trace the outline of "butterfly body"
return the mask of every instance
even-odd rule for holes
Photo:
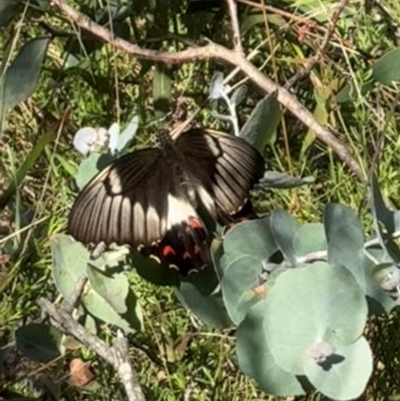
[[[154,253],[165,264],[176,267],[185,274],[194,269],[198,269],[209,262],[208,250],[206,245],[207,231],[203,222],[197,211],[198,204],[202,204],[209,214],[218,224],[225,225],[232,221],[232,216],[243,207],[253,186],[264,174],[264,161],[262,156],[245,141],[227,134],[199,129],[194,129],[183,133],[173,141],[168,133],[159,135],[159,146],[132,152],[116,160],[96,175],[83,189],[76,200],[69,217],[68,232],[76,239],[86,244],[111,243],[141,248],[144,254]]]

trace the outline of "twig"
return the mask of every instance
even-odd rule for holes
[[[234,48],[236,52],[242,55],[244,55],[243,47],[242,46],[240,30],[237,12],[237,5],[236,0],[226,0],[228,11],[230,18],[231,22],[232,38]]]
[[[110,347],[104,342],[88,331],[74,320],[67,312],[62,309],[57,309],[52,303],[45,299],[41,298],[38,302],[41,307],[56,323],[64,331],[72,335],[83,344],[93,350],[102,358],[112,365],[117,372],[124,387],[129,401],[145,401],[145,397],[139,384],[136,372],[129,361],[129,355],[127,341],[122,335],[122,333],[118,333],[118,338],[114,345]]]
[[[267,93],[277,92],[277,99],[282,105],[288,109],[311,130],[315,133],[318,138],[329,146],[351,170],[361,182],[365,182],[365,175],[358,163],[353,157],[345,145],[331,132],[319,124],[314,117],[289,91],[274,82],[262,73],[242,55],[226,48],[215,43],[210,43],[201,47],[195,47],[174,53],[145,49],[115,36],[112,32],[94,22],[87,17],[71,7],[63,0],[52,0],[51,4],[69,18],[73,23],[86,30],[121,50],[138,58],[152,61],[176,64],[188,62],[192,62],[196,59],[206,60],[213,59],[222,61],[240,69],[256,85],[263,91]]]
[[[285,89],[289,89],[299,80],[310,74],[315,65],[320,62],[329,43],[333,35],[340,15],[347,4],[349,0],[341,0],[332,15],[329,26],[325,34],[323,41],[316,54],[309,61],[304,68],[300,69],[293,77],[288,80],[284,86]]]
[[[63,300],[62,304],[62,308],[66,313],[70,314],[72,313],[79,298],[87,282],[87,278],[84,274],[77,279],[75,286],[73,290],[69,296]]]

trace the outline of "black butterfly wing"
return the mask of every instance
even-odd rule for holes
[[[115,161],[100,172],[83,188],[76,200],[70,213],[67,231],[76,239],[86,244],[111,243],[139,247],[142,254],[146,256],[155,255],[164,265],[177,268],[184,275],[194,270],[198,270],[209,263],[209,253],[206,245],[207,231],[190,200],[181,181],[184,174],[173,154],[168,156],[159,149],[144,149],[129,154]]]
[[[194,186],[203,204],[214,219],[221,224],[226,224],[230,222],[231,216],[240,211],[246,203],[250,191],[263,176],[265,168],[264,160],[260,153],[243,139],[224,133],[199,129],[194,129],[181,134],[176,141],[176,146],[185,159],[186,168],[194,178]]]
[[[108,244],[115,243],[121,245],[125,244],[133,246],[150,245],[164,236],[167,230],[168,202],[168,193],[171,174],[168,174],[168,168],[173,168],[168,163],[159,149],[143,149],[126,155],[113,162],[97,174],[82,190],[76,200],[70,213],[67,230],[74,238],[86,244],[97,244],[101,242]]]

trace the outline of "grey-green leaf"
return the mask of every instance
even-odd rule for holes
[[[364,337],[360,337],[355,343],[348,345],[339,345],[332,356],[327,358],[327,363],[320,365],[314,362],[311,358],[307,358],[304,362],[304,370],[307,377],[316,389],[331,399],[343,401],[358,399],[364,391],[371,375],[373,366],[372,353],[368,343]]]
[[[310,176],[303,178],[299,178],[290,176],[286,174],[274,171],[266,171],[263,177],[257,185],[256,187],[265,188],[288,189],[311,184],[315,182],[315,177]]]
[[[297,375],[304,374],[304,360],[309,357],[306,351],[313,347],[317,342],[325,342],[334,346],[350,344],[356,341],[362,334],[367,319],[367,305],[364,294],[352,275],[348,270],[339,266],[331,266],[324,262],[316,262],[308,266],[288,270],[279,275],[268,294],[265,311],[266,315],[264,329],[269,346],[277,364],[283,369]]]
[[[44,59],[50,39],[46,37],[33,39],[23,45],[18,54],[6,71],[2,82],[0,82],[0,115],[9,109],[13,108],[16,104],[27,99],[33,92],[37,84]]]
[[[267,144],[273,144],[276,130],[281,118],[282,114],[279,103],[277,100],[277,95],[275,92],[266,96],[260,101],[257,104],[249,118],[242,128],[239,136],[244,139],[262,153]]]
[[[292,374],[285,371],[276,363],[267,343],[264,331],[265,306],[265,299],[252,307],[237,329],[236,334],[236,352],[240,369],[248,376],[256,380],[262,391],[275,396],[292,396],[304,394],[302,387],[296,377]]]
[[[92,289],[98,293],[118,314],[124,314],[127,310],[126,300],[129,290],[129,284],[126,276],[123,272],[111,274],[104,273],[88,264],[87,273]]]
[[[52,361],[61,355],[59,349],[61,343],[62,333],[55,328],[51,326],[43,324],[37,324],[33,323],[18,328],[15,333],[16,344],[19,351],[31,359],[38,362],[45,363]]]
[[[373,75],[376,80],[381,83],[385,85],[389,85],[393,82],[400,81],[400,46],[388,52],[381,57],[373,66]]]
[[[50,244],[52,255],[53,265],[52,272],[57,288],[64,298],[67,298],[73,291],[79,278],[86,275],[86,270],[87,264],[90,258],[90,255],[86,248],[79,242],[74,241],[72,237],[62,234],[56,234],[51,240]]]
[[[275,210],[271,215],[271,230],[277,244],[279,248],[286,258],[292,265],[296,265],[296,257],[295,250],[293,246],[293,239],[297,231],[300,227],[299,223],[288,213],[282,210]]]
[[[249,255],[243,255],[238,258],[229,264],[221,281],[221,285],[224,302],[227,308],[229,315],[234,322],[238,324],[242,321],[246,314],[253,305],[266,296],[266,290],[261,281],[261,275],[263,268],[260,258]]]

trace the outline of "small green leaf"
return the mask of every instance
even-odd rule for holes
[[[62,333],[55,328],[51,326],[43,324],[28,324],[28,325],[20,327],[16,330],[15,335],[16,343],[18,350],[31,359],[38,362],[46,363],[58,358],[61,354],[59,348],[62,338]]]
[[[87,273],[92,289],[98,293],[118,314],[124,314],[127,310],[126,300],[129,290],[129,284],[126,275],[123,273],[116,273],[109,275],[103,273],[88,264],[87,269]]]
[[[211,291],[211,287],[215,288],[217,284],[217,281],[215,273],[212,268],[208,268],[197,274],[193,274],[194,277],[190,277],[185,281],[182,280],[179,286],[175,288],[175,293],[182,304],[189,309],[202,321],[207,325],[214,328],[221,329],[231,327],[232,323],[227,312],[221,296],[220,292],[215,293]],[[214,284],[209,287],[207,283],[207,279]]]
[[[400,47],[399,47],[388,52],[379,59],[373,66],[373,77],[379,82],[385,85],[389,85],[393,82],[400,80]]]
[[[161,63],[157,63],[155,67],[154,75],[153,88],[153,99],[155,114],[155,119],[160,119],[164,117],[170,111],[171,93],[171,67]]]
[[[9,109],[13,108],[16,104],[27,99],[33,92],[36,86],[50,39],[46,37],[33,39],[23,45],[15,59],[7,69],[3,81],[0,86],[0,115]]]
[[[282,114],[279,103],[277,100],[277,95],[275,92],[268,95],[258,102],[249,118],[242,128],[239,136],[244,139],[261,152],[263,152],[266,145],[274,143],[276,129],[281,119]]]
[[[266,171],[263,177],[257,185],[257,187],[265,188],[269,188],[284,189],[293,188],[311,184],[315,182],[315,178],[310,176],[309,177],[301,178],[293,177],[286,174],[274,171]]]
[[[57,288],[64,298],[67,298],[73,291],[79,278],[86,275],[86,267],[90,259],[90,255],[86,248],[79,242],[73,240],[72,237],[62,234],[57,234],[52,239],[50,245],[52,253],[53,267],[52,271],[55,283]]]
[[[261,275],[263,268],[260,258],[248,255],[244,255],[239,257],[234,261],[229,264],[221,281],[221,285],[224,302],[227,308],[229,315],[234,322],[238,324],[242,321],[251,307],[266,295],[266,290],[261,281]]]
[[[238,224],[226,233],[223,242],[223,247],[225,252],[224,261],[221,265],[227,267],[231,262],[244,255],[250,255],[259,259],[259,261],[266,260],[272,256],[278,249],[271,231],[270,224],[270,217],[248,221]]]
[[[300,227],[299,223],[288,213],[282,210],[275,210],[271,215],[271,230],[275,239],[276,243],[281,251],[285,257],[292,265],[296,266],[296,258],[295,251],[293,245],[293,239],[296,233]]]
[[[236,352],[240,369],[248,376],[256,380],[262,391],[268,394],[276,396],[292,396],[304,394],[302,387],[294,375],[283,370],[276,362],[268,346],[264,332],[265,306],[265,299],[252,307],[237,329],[236,334]]]
[[[319,223],[314,223],[301,226],[296,232],[293,238],[293,248],[294,252],[297,257],[301,256],[305,256],[311,253],[321,251],[326,251],[328,247],[325,235],[324,228],[323,224]]]
[[[127,332],[141,331],[143,325],[142,320],[142,313],[140,305],[134,293],[130,290],[126,299],[127,312],[121,315],[116,312],[105,299],[92,289],[83,294],[82,301],[87,311],[95,317],[102,321],[116,326]]]
[[[304,362],[304,370],[307,377],[316,389],[331,399],[343,401],[358,399],[364,392],[369,379],[371,375],[373,366],[372,353],[367,341],[363,336],[353,344],[336,347],[335,353],[330,357],[328,357],[326,362],[322,364],[317,364],[312,358],[307,358]]]

